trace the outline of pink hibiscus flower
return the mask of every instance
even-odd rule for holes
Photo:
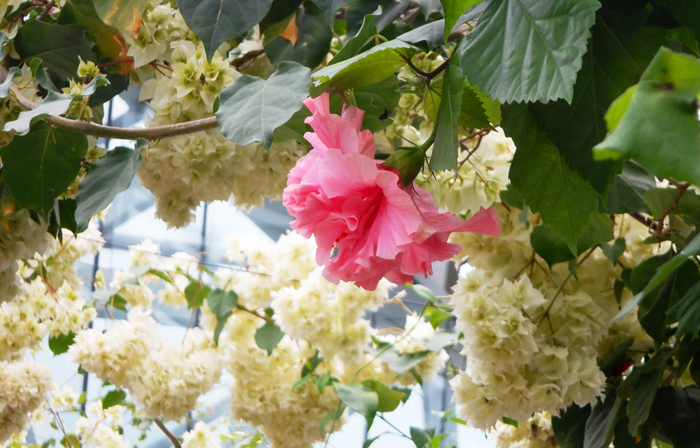
[[[404,284],[412,281],[414,275],[431,275],[433,262],[447,260],[460,251],[459,246],[447,242],[450,233],[466,231],[490,235],[499,235],[499,222],[495,209],[482,209],[465,222],[450,213],[441,212],[428,192],[414,184],[404,189],[398,173],[374,160],[375,146],[372,133],[368,130],[360,131],[364,111],[354,107],[344,108],[341,116],[330,113],[329,96],[325,93],[315,99],[309,98],[304,103],[313,114],[305,121],[315,130],[304,135],[314,148],[299,160],[288,176],[288,185],[284,192],[283,202],[290,214],[296,218],[291,224],[301,235],[308,237],[315,236],[318,247],[316,257],[317,264],[324,265],[324,277],[337,284],[339,280],[351,281],[368,290],[376,289],[379,280],[384,277],[397,284]]]

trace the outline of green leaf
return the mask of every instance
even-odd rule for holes
[[[268,352],[268,356],[271,355],[273,350],[277,346],[284,336],[284,334],[278,326],[267,321],[265,324],[257,329],[255,335],[255,340],[258,347]]]
[[[42,87],[49,91],[59,92],[51,79],[47,68],[43,66],[43,61],[39,58],[33,58],[30,62],[30,68],[33,76],[36,78],[40,85]]]
[[[321,392],[322,392],[325,387],[331,384],[332,380],[331,373],[329,370],[321,375],[314,379],[313,383],[318,387],[320,393]]]
[[[220,106],[216,114],[222,133],[229,139],[240,145],[246,145],[255,141],[260,141],[267,150],[273,141],[273,133],[276,128],[284,124],[302,107],[303,101],[308,95],[308,87],[310,82],[309,69],[294,62],[281,62],[273,76],[266,80],[248,75],[242,76],[222,92]]]
[[[27,63],[34,58],[41,58],[52,75],[57,79],[63,82],[76,77],[80,57],[84,60],[95,60],[95,54],[92,49],[94,43],[87,37],[85,28],[77,25],[60,25],[43,21],[31,20],[19,28],[13,44],[20,57],[20,63]]]
[[[697,117],[696,96],[700,89],[700,65],[695,58],[687,55],[674,53],[662,47],[645,72],[618,127],[601,143],[594,148],[596,159],[633,158],[657,175],[700,184],[700,165],[686,162],[700,156],[700,125]]]
[[[443,7],[445,20],[444,29],[444,42],[446,46],[448,42],[448,36],[462,14],[463,14],[470,8],[484,0],[440,0]]]
[[[460,112],[458,120],[458,126],[469,129],[493,129],[488,117],[480,96],[480,92],[475,87],[466,85],[463,90],[460,107]]]
[[[375,441],[380,437],[378,436],[373,438],[367,439],[364,441],[363,446],[362,448],[369,448],[373,443]]]
[[[692,300],[691,304],[685,311],[678,321],[679,323],[675,335],[680,336],[687,333],[697,336],[700,329],[700,289],[697,285],[687,291],[687,295],[681,300],[688,300],[685,298],[691,298]]]
[[[379,400],[378,394],[371,388],[362,384],[355,383],[349,384],[343,384],[338,382],[333,385],[340,400],[351,409],[357,412],[365,417],[367,421],[367,428],[370,428],[378,410]]]
[[[516,427],[517,429],[519,426],[517,421],[511,418],[503,416],[501,420],[502,420],[503,423]]]
[[[370,379],[362,381],[361,384],[374,391],[378,397],[377,412],[390,412],[395,410],[402,401],[405,394],[404,393],[393,389],[378,380]]]
[[[412,284],[407,284],[406,286],[414,291],[416,294],[430,302],[439,302],[439,301],[433,292],[427,287],[418,283],[414,283]]]
[[[606,354],[599,362],[600,368],[607,376],[620,376],[624,367],[628,360],[627,351],[634,342],[634,338],[630,338],[620,343],[611,351]]]
[[[404,187],[411,185],[423,168],[425,156],[423,152],[417,148],[401,148],[392,153],[382,165],[383,166],[390,167],[398,171],[402,183]]]
[[[109,59],[113,61],[117,61],[121,59],[122,46],[120,42],[121,34],[116,27],[108,25],[102,20],[97,12],[96,6],[103,8],[107,7],[106,3],[114,0],[103,0],[96,2],[93,0],[68,0],[62,5],[58,20],[59,24],[69,24],[74,23],[86,29],[87,36],[94,41],[100,59]],[[108,20],[121,20],[118,16],[124,9],[118,11],[114,10],[108,11],[112,14]],[[119,70],[125,74],[127,71],[127,66],[122,66]],[[139,9],[143,9],[142,5]],[[121,29],[126,29],[126,26]]]
[[[178,0],[178,7],[188,27],[202,40],[206,52],[210,59],[213,54],[224,41],[241,36],[258,24],[267,14],[272,4],[272,0]]]
[[[86,229],[91,218],[105,209],[114,199],[120,193],[128,189],[142,161],[141,151],[149,145],[147,141],[141,139],[137,141],[135,150],[124,147],[117,147],[107,153],[103,158],[92,165],[86,178],[81,182],[76,198],[78,205],[75,216],[80,233]]]
[[[460,111],[462,96],[465,80],[462,69],[456,65],[452,64],[445,70],[442,93],[435,128],[436,133],[429,164],[432,171],[457,169],[457,165],[459,142],[458,144],[459,132],[457,120],[460,115]]]
[[[50,336],[48,342],[49,348],[54,355],[59,355],[67,352],[70,346],[73,345],[76,334],[73,332],[66,334],[60,334],[56,336]]]
[[[10,67],[7,77],[0,85],[0,98],[6,98],[10,93],[10,89],[13,83],[14,78],[22,75],[21,70],[17,67]]]
[[[606,203],[605,212],[614,214],[633,213],[639,212],[650,213],[649,208],[644,200],[644,195],[647,190],[656,187],[656,182],[653,176],[641,166],[632,161],[625,161],[624,167],[622,173],[617,176],[614,183],[609,189]]]
[[[122,404],[126,399],[126,392],[122,389],[117,389],[107,393],[106,396],[101,398],[102,404],[102,409],[107,409],[113,406]]]
[[[680,24],[688,28],[695,35],[695,39],[700,40],[700,4],[695,0],[654,0],[653,4],[665,7]]]
[[[478,86],[492,97],[502,102],[547,101],[563,98],[570,102],[573,97],[573,88],[577,73],[581,67],[591,27],[595,19],[595,11],[601,6],[597,0],[559,0],[555,2],[544,2],[536,0],[494,0],[486,8],[473,31],[466,36],[467,48],[463,55],[461,64],[471,84]]]
[[[619,0],[614,2],[606,1],[596,15],[596,22],[592,29],[587,52],[583,58],[583,64],[577,76],[571,103],[564,100],[546,104],[537,103],[532,106],[537,118],[543,129],[557,146],[570,166],[592,184],[597,191],[604,194],[621,168],[620,161],[595,162],[591,149],[606,137],[605,116],[607,109],[626,88],[638,82],[645,68],[665,41],[665,33],[660,29],[645,27],[645,20],[648,13],[642,8],[637,8],[634,0]]]
[[[373,44],[378,31],[374,21],[376,14],[381,12],[380,8],[372,14],[365,15],[361,29],[355,36],[349,39],[341,49],[331,60],[327,65],[332,65],[351,58],[360,53],[365,46]]]
[[[362,122],[362,129],[367,129],[376,132],[385,128],[392,122],[388,115],[389,111],[393,110],[398,104],[402,94],[399,92],[398,79],[396,76],[391,76],[386,79],[377,83],[359,88],[353,90],[352,95],[358,108],[365,111]],[[331,112],[341,114],[344,103],[339,95],[331,95]]]
[[[93,2],[97,14],[104,23],[121,30],[137,30],[141,23],[142,12],[147,6],[148,0],[98,0]],[[182,0],[177,5],[181,7]]]
[[[572,252],[577,252],[577,242],[584,229],[590,222],[591,216],[598,211],[597,195],[592,186],[571,169],[547,135],[541,131],[524,104],[507,108],[502,125],[507,135],[511,136],[518,147],[509,172],[511,182],[518,195],[534,213],[539,213],[543,221],[566,242]]]
[[[630,393],[629,402],[626,408],[626,412],[629,419],[628,429],[630,434],[635,437],[641,439],[642,435],[642,428],[649,417],[655,396],[664,374],[664,369],[658,369],[641,376]]]
[[[367,351],[374,356],[378,356],[378,360],[385,362],[392,371],[396,372],[399,376],[415,367],[431,353],[430,349],[411,353],[400,354],[396,348],[393,346],[387,349],[383,348],[379,349],[371,348]]]
[[[691,256],[696,255],[700,252],[700,235],[696,235],[693,239],[683,250],[669,261],[662,265],[656,272],[656,273],[643,290],[635,295],[619,313],[612,320],[613,322],[621,318],[633,309],[647,295],[663,284],[666,279]]]
[[[337,11],[341,8],[350,4],[354,0],[311,0],[322,10],[328,21],[331,26],[334,24]]]
[[[319,426],[319,430],[322,435],[324,435],[324,430],[327,424],[332,421],[337,420],[341,418],[344,412],[346,407],[345,405],[341,405],[336,409],[328,413],[321,421]]]
[[[421,429],[414,427],[410,427],[410,435],[416,447],[417,448],[424,448],[425,446],[430,440],[434,435],[435,429]]]
[[[217,324],[214,331],[214,342],[218,345],[219,337],[228,319],[238,304],[238,295],[233,291],[225,291],[218,288],[211,291],[207,296],[207,303],[210,310],[217,318]]]
[[[651,214],[655,219],[663,215],[678,195],[678,190],[675,188],[657,188],[655,187],[645,192],[644,199],[650,209]],[[693,190],[688,190],[681,197],[672,213],[682,215],[692,215],[700,210],[700,201]]]
[[[589,226],[585,228],[577,241],[577,250],[575,254],[571,252],[570,248],[565,241],[548,227],[544,225],[538,225],[534,227],[530,237],[531,244],[536,253],[542,257],[551,267],[554,264],[574,259],[578,255],[595,246],[611,240],[614,236],[613,231],[613,223],[609,216],[601,214],[591,215]]]
[[[652,413],[660,428],[660,432],[676,447],[685,448],[700,448],[700,390],[695,384],[682,389],[670,386],[663,387],[659,389],[652,409]]]
[[[608,393],[603,402],[599,400],[593,408],[585,426],[584,448],[607,448],[612,440],[614,435],[614,429],[617,422],[621,415],[620,411],[623,401],[612,393]]]
[[[328,53],[333,35],[325,17],[320,9],[313,3],[307,0],[292,19],[296,23],[292,25],[297,27],[298,34],[294,43],[285,37],[280,36],[265,45],[265,53],[275,67],[284,61],[293,61],[310,68],[315,68],[323,61]]]
[[[427,50],[431,50],[439,47],[443,45],[444,19],[441,19],[425,24],[398,36],[397,39],[423,47],[424,42]]]
[[[3,163],[3,180],[15,199],[22,207],[34,210],[47,217],[53,208],[55,199],[64,192],[78,174],[88,146],[86,136],[57,128],[53,129],[45,122],[39,122],[32,126],[31,130],[26,136],[16,135],[13,140],[0,150]]]
[[[208,295],[211,291],[211,288],[205,285],[198,281],[191,281],[184,291],[188,305],[188,309],[196,308],[201,307]]]
[[[624,252],[626,248],[626,242],[623,237],[619,237],[611,244],[606,243],[601,245],[601,249],[605,256],[615,265],[616,265],[619,258]]]
[[[345,89],[358,88],[377,83],[389,77],[406,64],[404,57],[408,58],[411,51],[415,47],[410,44],[397,40],[392,40],[376,46],[351,58],[315,71],[312,76],[317,86],[326,83],[330,86]]]
[[[649,435],[648,427],[650,423],[653,424],[651,421],[642,428],[642,436],[638,439],[630,434],[628,428],[629,424],[629,420],[626,415],[621,417],[615,427],[613,443],[614,448],[651,448],[651,443],[652,439]]]
[[[430,307],[430,311],[428,311],[428,316],[429,316],[428,320],[431,325],[435,330],[446,320],[453,316],[451,314],[436,307]]]
[[[381,32],[388,27],[406,11],[410,5],[410,2],[406,0],[394,1],[396,0],[358,0],[351,3],[345,11],[345,20],[347,32],[347,36],[355,36],[361,28],[365,16],[374,12],[381,6],[382,10],[375,20],[378,31]]]

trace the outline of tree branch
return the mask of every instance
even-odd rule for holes
[[[667,216],[679,205],[680,200],[684,194],[690,186],[690,184],[683,184],[677,186],[677,194],[669,205],[659,217],[656,224],[655,235],[658,239],[662,236],[664,232],[664,221]]]
[[[181,448],[181,445],[179,441],[176,436],[171,433],[160,419],[161,418],[156,418],[153,420],[155,423],[172,442],[175,448]]]
[[[132,140],[143,138],[147,140],[153,140],[190,134],[216,128],[218,124],[216,117],[210,117],[193,121],[168,125],[137,129],[133,128],[122,128],[102,125],[95,123],[55,116],[48,116],[43,119],[51,125],[77,133],[99,137]],[[12,85],[11,90],[18,104],[25,110],[35,109],[37,105],[22,95],[17,86]]]
[[[45,7],[41,14],[37,19],[37,21],[41,21],[45,19],[49,14],[51,10],[55,5],[55,0],[51,0]]]

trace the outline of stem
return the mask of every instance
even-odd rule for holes
[[[255,60],[260,55],[264,54],[264,50],[255,50],[257,51],[252,51],[244,54],[232,61],[231,65],[237,69],[247,62]]]
[[[70,119],[58,116],[48,116],[42,118],[48,123],[56,127],[71,131],[76,133],[106,138],[133,140],[140,138],[148,140],[153,140],[189,134],[216,128],[218,124],[216,117],[211,117],[187,122],[155,127],[137,129],[106,126],[94,123]],[[25,110],[35,109],[37,105],[22,95],[16,86],[12,84],[11,89],[18,104]]]
[[[246,312],[259,318],[264,320],[264,321],[273,325],[276,325],[275,321],[265,314],[261,316],[261,315],[254,311],[249,309],[242,305],[238,304],[237,303],[236,308],[242,311]]]
[[[664,232],[663,224],[665,219],[678,205],[680,200],[684,194],[690,186],[690,184],[685,184],[677,186],[677,194],[669,205],[659,217],[656,224],[656,228],[654,234],[657,238],[661,237]]]
[[[37,21],[42,21],[47,17],[50,12],[50,11],[55,5],[55,0],[51,0],[45,7],[45,8],[37,19]]]
[[[656,225],[651,219],[646,216],[645,216],[640,213],[630,213],[629,216],[647,227],[654,229],[656,229]]]
[[[172,442],[175,448],[181,448],[181,445],[179,441],[176,436],[171,433],[164,424],[159,418],[155,418],[153,421],[163,432]]]

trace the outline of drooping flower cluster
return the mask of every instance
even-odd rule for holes
[[[300,160],[289,174],[287,187],[284,193],[284,204],[291,215],[297,218],[292,224],[304,237],[315,236],[318,246],[316,261],[325,265],[324,276],[331,281],[352,281],[367,289],[375,289],[382,276],[397,284],[409,283],[415,275],[428,275],[432,273],[431,265],[435,261],[448,259],[458,251],[458,247],[446,241],[450,233],[456,231],[470,231],[494,235],[498,233],[497,218],[493,210],[481,210],[465,223],[449,213],[440,212],[429,193],[414,185],[405,190],[396,171],[378,166],[374,159],[375,146],[371,131],[359,131],[364,112],[354,107],[344,109],[342,116],[331,114],[328,93],[315,99],[308,99],[304,102],[313,115],[305,120],[316,132],[304,135],[314,149]]]
[[[241,147],[226,139],[217,128],[188,135],[160,140],[150,145],[148,153],[138,172],[138,177],[156,198],[156,215],[172,227],[184,227],[194,219],[193,212],[202,201],[230,200],[234,204],[246,209],[263,205],[266,197],[278,201],[286,182],[286,175],[306,150],[294,140],[274,144],[267,152],[258,142]],[[148,121],[146,126],[156,126],[184,122],[212,116],[215,100],[240,74],[230,65],[225,44],[208,59],[202,43],[186,26],[179,13],[166,1],[159,0],[152,3],[144,14],[137,38],[125,31],[124,38],[130,43],[129,54],[135,56],[134,64],[144,76],[154,76],[143,84],[140,100],[149,100],[156,114]]]
[[[164,339],[159,335],[157,323],[139,308],[134,308],[129,312],[128,321],[116,321],[105,334],[92,328],[79,333],[69,351],[73,361],[82,365],[84,369],[95,374],[102,380],[127,389],[142,412],[149,418],[163,417],[167,419],[179,419],[192,410],[198,397],[212,388],[221,375],[220,362],[212,341],[198,329],[190,330],[183,344]]]
[[[546,411],[554,415],[573,402],[582,405],[593,402],[603,391],[605,376],[598,366],[597,359],[609,353],[617,344],[631,337],[635,339],[635,348],[642,350],[649,347],[649,341],[634,317],[623,319],[611,326],[609,321],[620,309],[612,287],[622,268],[612,264],[598,248],[579,262],[574,278],[565,263],[556,264],[551,269],[534,252],[529,242],[532,229],[538,218],[502,204],[496,204],[502,224],[500,238],[469,234],[455,234],[453,239],[463,247],[460,257],[465,257],[474,269],[458,282],[451,299],[457,319],[457,328],[465,333],[462,342],[468,361],[467,370],[452,380],[455,401],[460,404],[460,413],[469,425],[485,429],[492,427],[504,416],[525,422],[533,412]],[[627,293],[620,298],[624,304],[631,296]]]
[[[76,432],[80,440],[81,446],[86,446],[98,448],[126,448],[129,446],[123,439],[119,426],[122,422],[122,414],[124,411],[124,406],[115,405],[103,410],[102,400],[98,400],[87,405],[85,415],[80,417],[76,423]]]
[[[5,441],[13,434],[20,433],[25,430],[28,424],[30,414],[36,410],[47,397],[52,387],[51,372],[48,366],[37,362],[4,363],[0,363],[0,443]]]

